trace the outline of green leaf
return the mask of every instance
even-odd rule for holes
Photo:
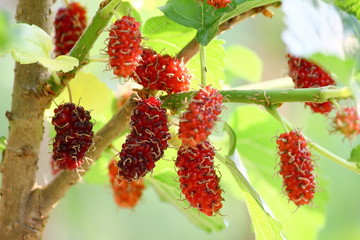
[[[253,223],[256,237],[256,239],[262,240],[269,240],[284,239],[281,232],[282,227],[280,223],[273,217],[271,213],[267,210],[268,208],[245,176],[245,168],[242,166],[240,157],[237,151],[232,155],[227,158],[217,153],[217,157],[227,166],[234,177],[237,183],[242,190],[243,195],[244,194],[249,213]]]
[[[181,191],[179,187],[179,183],[174,180],[177,176],[173,168],[168,170],[164,170],[159,173],[154,175],[148,179],[151,184],[154,188],[162,201],[168,202],[175,206],[178,210],[182,212],[191,222],[206,232],[210,232],[219,231],[225,228],[224,218],[218,215],[211,217],[205,215],[194,208],[189,208],[189,204],[187,201],[183,201],[179,200],[179,198]]]
[[[40,63],[50,71],[59,71],[68,72],[72,70],[79,65],[79,60],[76,58],[69,56],[64,55],[60,55],[61,56],[57,56],[55,59],[49,58],[41,58],[38,60],[39,62]]]
[[[348,160],[348,161],[353,162],[360,163],[360,145],[357,145],[357,146],[353,148],[351,152],[350,157]]]
[[[1,136],[0,139],[0,151],[4,151],[6,149],[7,141],[5,136]]]
[[[166,5],[160,8],[168,18],[184,26],[193,28],[197,30],[197,41],[202,45],[207,45],[217,34],[219,25],[223,22],[232,17],[240,14],[250,9],[280,1],[274,0],[233,0],[229,6],[225,8],[217,9],[207,4],[206,2],[189,0],[169,0]]]
[[[319,207],[313,208],[306,206],[302,207],[294,213],[296,206],[288,201],[287,198],[281,195],[282,183],[281,179],[275,175],[278,170],[274,169],[277,163],[276,158],[276,150],[275,137],[281,127],[281,125],[269,114],[255,106],[246,106],[237,108],[233,113],[228,123],[234,130],[237,136],[237,148],[246,167],[253,187],[254,187],[270,208],[277,220],[283,223],[283,232],[285,237],[292,240],[301,240],[305,239],[309,240],[316,239],[319,230],[325,224],[325,207],[327,200],[327,193],[324,191],[317,192],[314,199],[314,205]],[[324,188],[325,182],[319,175],[318,180],[321,188]]]
[[[151,47],[158,52],[161,52],[169,54],[173,56],[179,52],[186,44],[194,38],[195,30],[185,27],[170,20],[164,16],[159,17],[154,17],[149,19],[144,25],[143,32],[144,37],[148,38],[147,45]],[[223,41],[218,40],[214,40],[206,47],[206,60],[208,72],[207,77],[207,82],[216,88],[220,87],[225,78],[224,71],[224,59],[225,55],[223,47]],[[201,79],[200,64],[200,58],[198,54],[188,62],[187,66],[193,76],[191,83],[193,88],[198,88]]]
[[[357,0],[336,0],[335,3],[335,4],[343,10],[350,14],[354,15],[355,16],[360,20],[360,2]]]
[[[79,65],[78,59],[68,56],[59,56],[53,60],[50,56],[53,48],[52,40],[50,36],[42,29],[35,25],[31,25],[23,23],[19,23],[12,26],[11,29],[13,31],[13,35],[16,35],[11,44],[5,50],[5,52],[10,52],[15,60],[22,64],[29,64],[38,62],[51,71],[61,71],[66,72],[71,71],[75,67]]]
[[[0,11],[0,51],[6,48],[12,38],[11,30],[10,29],[9,25],[10,25],[9,21],[9,17],[7,13],[4,11]]]
[[[256,53],[250,49],[243,46],[236,45],[226,48],[225,66],[226,66],[225,70],[229,72],[234,76],[245,80],[249,82],[257,82],[261,80],[262,70],[262,61]]]
[[[123,16],[130,16],[135,18],[137,20],[135,21],[141,22],[141,17],[137,10],[134,8],[130,2],[122,2],[118,8],[116,10]]]

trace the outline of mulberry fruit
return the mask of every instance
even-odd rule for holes
[[[129,182],[136,180],[144,176],[155,167],[155,162],[159,160],[163,155],[165,150],[168,146],[168,141],[170,137],[167,121],[166,110],[161,107],[161,103],[156,97],[150,97],[139,102],[133,112],[131,119],[131,131],[122,147],[120,154],[120,161],[118,161],[119,173],[118,172],[120,179],[124,179]]]
[[[118,168],[116,165],[116,161],[114,160],[112,161],[111,161],[108,167],[109,171],[110,182],[113,190],[113,196],[116,204],[121,207],[124,208],[134,208],[137,204],[138,202],[141,198],[143,191],[145,187],[143,179],[140,179],[136,181],[134,181],[130,183],[124,180],[121,180],[116,177],[118,172]]]
[[[207,2],[208,4],[213,6],[218,9],[220,8],[224,8],[228,6],[229,3],[231,3],[231,0],[207,0]]]
[[[69,4],[66,8],[60,8],[57,13],[55,19],[54,23],[55,33],[55,49],[54,51],[56,56],[65,55],[70,52],[70,51],[81,36],[87,25],[86,9],[77,2]]]
[[[135,18],[127,16],[123,16],[123,17],[115,22],[110,28],[107,52],[109,56],[109,64],[113,71],[115,75],[126,78],[129,77],[136,68],[141,58],[142,50],[140,45],[142,40],[141,33],[139,29],[140,23],[135,20]]]
[[[84,107],[76,106],[72,103],[67,103],[59,106],[54,111],[55,115],[52,120],[52,124],[55,126],[56,135],[53,144],[53,156],[55,169],[65,169],[72,170],[80,167],[83,162],[86,153],[93,143],[92,136],[93,138],[93,130],[92,132],[93,125],[90,121],[91,117],[89,111],[84,110]]]
[[[292,78],[296,88],[309,88],[322,87],[332,85],[336,85],[335,81],[331,78],[329,74],[327,73],[321,68],[315,64],[304,59],[295,57],[290,55],[288,55],[289,76]],[[318,103],[306,102],[305,104],[308,106],[316,113],[326,114],[332,111],[333,107],[333,103],[329,102]]]
[[[347,107],[349,108],[345,108],[338,112],[333,120],[334,133],[336,131],[340,132],[346,137],[350,139],[352,139],[356,136],[360,134],[360,118],[357,112],[356,108],[352,107]]]
[[[153,90],[162,90],[168,93],[175,93],[184,91],[188,91],[190,87],[190,80],[191,76],[188,71],[184,66],[182,62],[168,55],[162,55],[157,53],[151,49],[144,49],[143,51],[142,58],[132,77],[136,82],[140,84],[145,88]]]
[[[278,153],[280,157],[280,175],[282,175],[284,188],[288,196],[288,198],[298,206],[309,204],[314,197],[315,191],[315,181],[313,172],[314,166],[311,153],[308,148],[307,143],[305,139],[299,131],[291,131],[286,133],[282,133],[277,139],[276,142],[278,146]]]
[[[194,97],[187,110],[182,116],[180,120],[179,137],[182,141],[184,145],[195,146],[200,143],[204,142],[211,133],[218,116],[221,112],[222,103],[223,97],[218,91],[210,86],[206,86],[199,91]]]
[[[222,207],[222,190],[219,185],[219,179],[214,169],[214,154],[215,156],[214,148],[210,142],[206,141],[193,147],[191,147],[182,145],[178,151],[178,154],[176,162],[177,172],[179,177],[180,185],[182,192],[192,207],[196,208],[200,211],[209,216],[216,214]]]

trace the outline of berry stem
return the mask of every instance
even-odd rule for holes
[[[201,72],[201,84],[202,86],[206,86],[207,85],[206,82],[206,75],[207,71],[206,64],[206,51],[205,46],[200,46],[200,56]]]
[[[112,11],[113,15],[116,15],[114,16],[118,19],[121,19],[122,17],[116,9],[113,9]]]
[[[69,98],[69,102],[73,103],[71,102],[73,102],[72,99],[72,95],[70,86],[68,80],[64,80],[64,85],[65,83],[68,92]]]
[[[59,77],[55,71],[52,71],[51,74],[54,80],[54,83],[61,86],[61,81]]]
[[[92,21],[85,30],[83,34],[79,39],[69,54],[69,56],[76,57],[80,63],[78,67],[68,73],[64,74],[60,79],[63,80],[65,79],[70,80],[83,64],[86,63],[85,59],[90,50],[97,39],[107,25],[110,20],[112,16],[111,10],[117,7],[121,0],[113,0],[105,6],[100,5],[100,7],[93,18]],[[51,94],[58,95],[64,88],[64,86],[58,82],[56,78],[55,79],[53,74],[46,83],[50,85],[50,90],[46,90]],[[43,85],[39,86],[43,88]],[[106,9],[106,11],[102,10]],[[38,90],[41,91],[41,89]]]
[[[285,122],[283,117],[279,113],[277,109],[278,106],[274,105],[269,105],[271,106],[265,106],[265,108],[267,111],[269,113],[282,124],[283,127],[285,132],[290,132],[288,131],[293,130],[293,128],[290,124]]]
[[[305,135],[303,135],[307,142],[310,147],[327,158],[340,165],[350,170],[359,174],[360,174],[360,170],[356,165],[355,163],[350,162],[331,152],[325,148],[316,143]],[[276,115],[272,109],[268,110],[269,108],[270,107],[266,107],[267,111],[279,121],[287,127],[288,129],[292,130],[293,128],[289,121],[279,114]]]
[[[223,95],[227,102],[234,103],[249,103],[267,106],[274,104],[289,102],[323,102],[333,98],[338,99],[343,99],[351,97],[353,96],[349,88],[345,87],[342,88],[326,87],[320,88],[289,89],[272,89],[262,90],[258,89],[248,90],[220,90],[219,92]],[[165,96],[161,98],[164,100],[163,107],[168,108],[175,108],[182,107],[185,101],[183,100],[192,98],[198,91],[189,91]]]
[[[342,108],[336,99],[331,99],[330,101],[333,103],[337,110],[338,111],[342,111]]]

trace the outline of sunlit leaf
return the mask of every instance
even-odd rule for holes
[[[121,15],[126,16],[130,16],[135,18],[137,20],[135,21],[141,22],[141,17],[137,10],[134,8],[130,2],[122,2],[118,8],[117,9],[117,10]]]
[[[351,162],[355,162],[359,164],[360,164],[360,145],[358,145],[352,149],[350,157],[348,160]]]
[[[39,61],[44,67],[48,68],[49,71],[59,71],[68,72],[72,70],[79,65],[79,60],[76,58],[70,56],[60,55],[54,59],[50,58],[40,58]]]

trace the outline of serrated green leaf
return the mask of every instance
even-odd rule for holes
[[[219,231],[225,228],[224,220],[222,216],[218,215],[211,217],[205,215],[194,208],[189,208],[189,202],[179,200],[179,198],[181,191],[179,187],[179,183],[174,180],[177,176],[174,170],[173,169],[166,171],[161,171],[161,173],[153,175],[153,177],[147,178],[151,184],[155,189],[159,196],[162,201],[168,202],[175,206],[179,210],[194,224],[198,227],[207,232]]]
[[[233,75],[249,82],[257,82],[261,80],[262,70],[262,61],[256,53],[250,49],[243,46],[235,45],[230,47],[226,48],[226,53],[225,62],[226,70],[230,72]]]
[[[242,13],[250,9],[279,1],[274,0],[235,0],[230,3],[228,7],[219,9],[216,9],[205,2],[201,2],[190,0],[169,0],[166,5],[160,8],[168,18],[184,26],[191,27],[197,30],[197,39],[199,43],[205,46],[216,36],[218,30],[219,24],[234,16]]]
[[[296,207],[293,203],[289,204],[287,198],[281,195],[282,183],[280,178],[276,177],[277,170],[274,169],[276,165],[276,145],[274,140],[279,128],[281,128],[280,124],[267,113],[254,106],[240,107],[232,113],[229,123],[236,133],[237,137],[237,148],[246,167],[252,184],[254,187],[270,208],[277,220],[283,223],[283,232],[285,237],[292,240],[301,240],[305,239],[309,240],[316,239],[319,230],[323,225],[325,221],[325,205],[328,197],[325,191],[317,192],[314,199],[314,204],[319,207],[315,208],[304,206],[295,213]],[[318,180],[323,187],[325,182],[319,175]],[[303,219],[308,219],[304,223]]]
[[[146,22],[143,29],[143,33],[144,37],[148,38],[147,45],[151,47],[158,52],[161,52],[169,54],[173,56],[179,52],[195,35],[195,30],[180,25],[163,16],[159,17],[153,17]],[[225,78],[223,68],[224,70],[224,59],[225,55],[223,47],[223,41],[217,40],[213,40],[206,48],[206,60],[208,72],[207,77],[207,83],[218,89]],[[200,83],[201,76],[200,69],[200,58],[198,54],[190,60],[187,65],[193,76],[191,83],[193,88],[198,88]]]
[[[60,55],[61,56],[57,56],[55,59],[49,58],[42,58],[38,59],[39,63],[40,63],[50,71],[59,71],[68,72],[72,70],[79,65],[79,60],[76,58],[69,56],[64,55]]]
[[[353,162],[360,163],[360,145],[357,145],[357,146],[353,148],[351,152],[350,157],[348,160],[348,161]]]
[[[116,10],[123,16],[130,16],[135,18],[137,20],[135,21],[141,22],[141,17],[137,10],[134,8],[130,2],[122,2],[118,8]]]

